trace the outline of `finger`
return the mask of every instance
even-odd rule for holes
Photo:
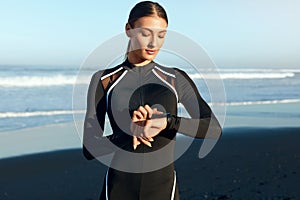
[[[138,111],[142,113],[144,119],[148,118],[147,117],[147,110],[142,106],[141,105],[138,109]]]
[[[138,141],[138,140],[136,136],[133,136],[133,145],[134,151],[136,149],[138,144],[137,145]]]
[[[133,114],[133,118],[132,119],[136,121],[136,120],[140,120],[143,119],[143,114],[142,113],[138,111],[134,111]]]
[[[150,147],[152,147],[151,143],[150,142],[146,140],[141,137],[138,137],[138,138],[140,141],[141,142]]]
[[[137,147],[137,146],[141,144],[141,143],[136,136],[133,136],[133,145],[134,151]]]
[[[151,137],[146,137],[146,141],[147,140],[151,142],[153,142],[155,140]]]
[[[148,118],[150,118],[151,119],[153,111],[151,107],[150,106],[146,104],[144,107],[147,112],[148,116]]]
[[[151,137],[142,136],[140,137],[149,142],[153,142],[155,140]]]
[[[148,141],[144,139],[141,137],[139,138],[140,142],[141,142],[150,147],[152,147],[152,144]]]
[[[157,110],[157,108],[155,108],[154,110],[153,108],[153,113],[151,114],[163,114],[163,112]]]

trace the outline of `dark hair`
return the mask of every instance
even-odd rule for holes
[[[166,12],[162,6],[156,2],[148,1],[143,1],[138,3],[131,9],[128,20],[128,22],[132,28],[134,26],[134,22],[140,18],[143,17],[147,16],[156,15],[166,20],[166,21],[168,25],[168,20]]]

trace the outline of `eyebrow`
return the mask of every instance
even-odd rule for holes
[[[153,32],[153,29],[151,29],[146,27],[141,27],[141,29],[143,29]],[[165,29],[154,29],[155,30],[160,30],[159,33],[166,32],[168,31]]]

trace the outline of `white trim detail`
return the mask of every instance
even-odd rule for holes
[[[173,86],[169,83],[163,79],[156,73],[154,69],[152,69],[152,71],[157,77],[171,88],[175,94],[177,101],[178,103],[178,96],[177,92]]]
[[[125,75],[128,71],[126,71],[128,70],[124,71],[121,75],[112,85],[108,90],[107,92],[106,99],[106,100],[108,106],[108,98],[111,91],[115,86]]]
[[[174,78],[175,78],[177,77],[173,74],[167,72],[163,70],[156,66],[154,68],[158,69],[160,71],[165,74],[170,76]]]
[[[176,187],[176,172],[174,169],[174,179],[172,191],[171,196],[171,200],[174,200],[175,193]]]
[[[106,200],[109,200],[108,195],[108,171],[107,169],[106,178],[106,188],[105,186],[106,192]]]
[[[108,74],[103,76],[102,78],[101,76],[101,80],[102,80],[116,73],[122,69],[124,68],[122,67],[121,67],[116,70]]]

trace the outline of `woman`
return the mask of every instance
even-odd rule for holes
[[[165,10],[157,2],[145,1],[135,5],[131,11],[125,28],[129,41],[127,56],[126,60],[118,66],[96,72],[93,76],[89,87],[87,111],[84,128],[83,152],[87,159],[93,159],[99,156],[114,152],[114,155],[106,175],[100,199],[125,200],[144,199],[158,199],[162,200],[173,199],[179,199],[179,194],[173,162],[174,144],[176,133],[179,132],[197,138],[204,138],[208,131],[213,132],[216,137],[220,136],[221,128],[208,105],[200,96],[195,85],[185,72],[176,68],[167,68],[153,61],[163,44],[168,24],[168,19]],[[177,117],[177,107],[179,102],[183,104],[192,118]],[[112,135],[104,135],[105,114],[109,117],[112,130]]]

